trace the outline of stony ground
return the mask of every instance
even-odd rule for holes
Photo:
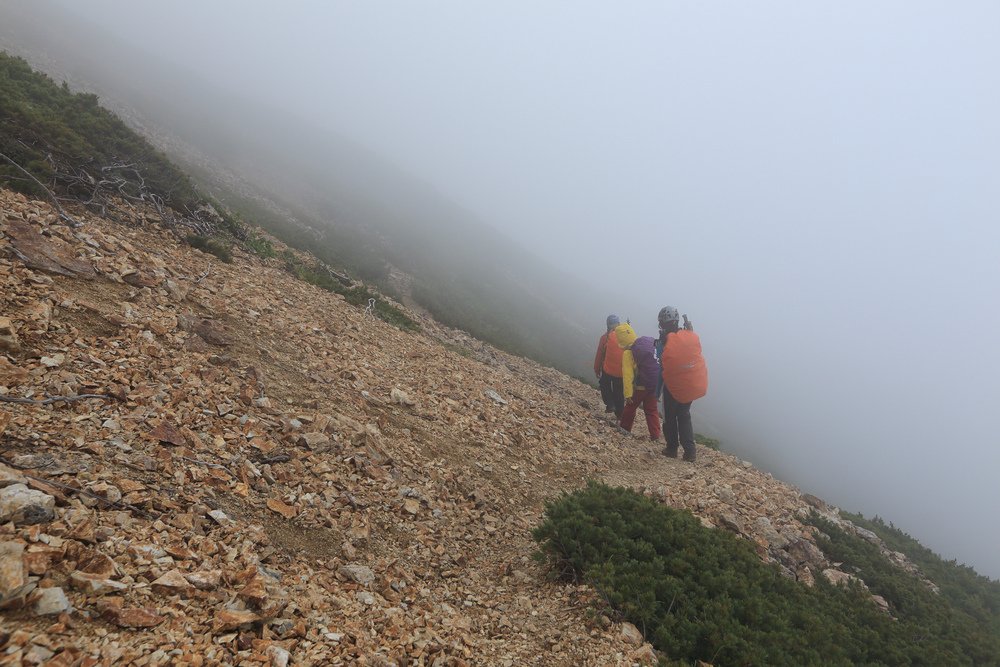
[[[630,665],[654,658],[632,627],[602,618],[587,587],[551,581],[532,560],[531,530],[540,520],[545,500],[594,478],[636,488],[754,541],[761,556],[807,584],[822,573],[837,578],[799,519],[812,507],[835,515],[817,500],[729,455],[703,450],[695,465],[665,458],[643,433],[624,437],[604,416],[595,390],[548,368],[514,357],[416,314],[423,331],[408,334],[371,318],[336,295],[292,278],[279,262],[240,253],[231,265],[179,243],[154,222],[134,229],[83,215],[84,226],[70,229],[43,203],[0,190],[0,397],[13,398],[104,396],[45,405],[0,402],[0,664],[99,665]]]

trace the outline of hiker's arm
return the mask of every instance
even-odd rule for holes
[[[622,361],[623,385],[623,391],[625,399],[630,399],[633,394],[633,388],[635,376],[635,364],[632,352],[631,350],[624,350]]]
[[[606,353],[607,338],[607,334],[606,334],[600,338],[594,363],[594,371],[596,376],[600,377]]]

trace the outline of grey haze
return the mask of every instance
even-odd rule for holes
[[[182,111],[198,107],[197,91],[212,87],[231,101],[232,126],[245,129],[246,146],[267,145],[267,165],[256,164],[245,147],[214,157],[243,172],[272,170],[281,142],[260,135],[272,110],[343,137],[393,163],[570,276],[589,320],[576,323],[596,340],[608,310],[630,317],[640,334],[655,335],[655,312],[668,302],[690,314],[703,339],[711,374],[710,395],[696,406],[696,426],[722,435],[726,448],[841,506],[888,518],[938,552],[1000,578],[1000,173],[1000,5],[994,2],[507,2],[210,2],[129,3],[112,1],[25,3],[0,3],[11,22],[0,28],[0,46],[50,54],[52,67],[73,70],[72,53],[86,60],[92,80],[155,83],[161,98],[143,101]],[[128,106],[128,85],[101,91]],[[190,136],[214,132],[191,113]],[[137,62],[162,62],[156,71],[140,69]]]

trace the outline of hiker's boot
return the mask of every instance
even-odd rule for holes
[[[663,449],[663,454],[667,457],[676,459],[678,456],[678,447],[669,445]]]
[[[611,413],[615,412],[615,409],[614,408],[609,406],[610,407],[606,407],[605,412],[606,413]]]
[[[692,446],[690,449],[685,449],[683,456],[683,460],[685,461],[694,463],[696,460],[696,455],[695,450]]]

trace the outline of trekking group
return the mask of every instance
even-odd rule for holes
[[[643,409],[651,440],[657,441],[662,434],[666,442],[663,452],[666,456],[676,458],[683,447],[683,460],[693,462],[696,458],[694,430],[690,411],[692,402],[707,393],[708,375],[699,339],[686,315],[681,327],[679,310],[667,305],[658,314],[659,336],[655,340],[648,336],[638,336],[629,322],[621,323],[617,315],[609,315],[606,321],[607,331],[600,339],[594,365],[606,411],[615,413],[620,428],[630,433],[639,407]],[[662,432],[657,404],[662,397],[663,408]]]

